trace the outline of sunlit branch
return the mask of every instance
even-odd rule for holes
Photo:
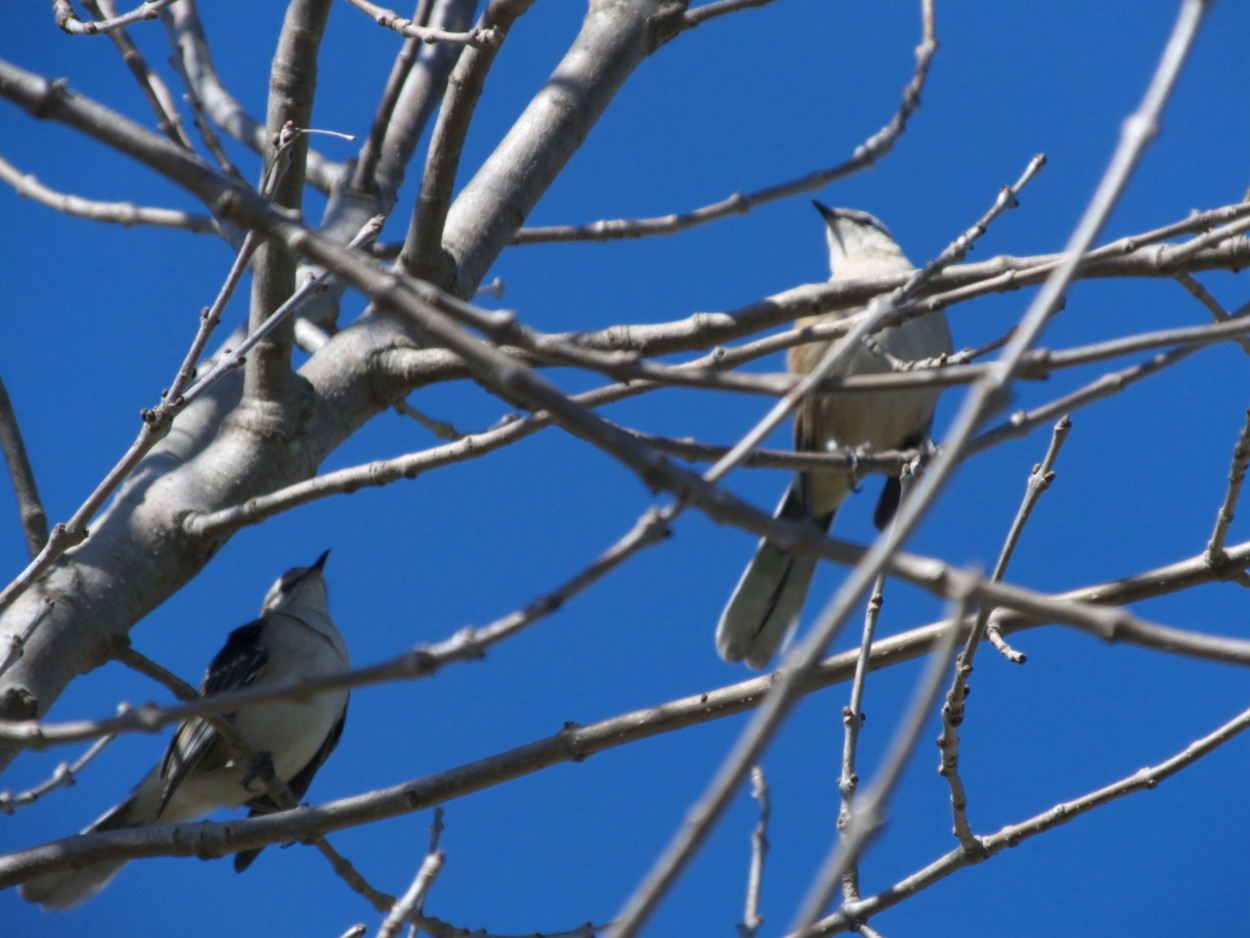
[[[131,202],[108,202],[88,199],[57,191],[44,185],[32,174],[23,173],[0,156],[0,180],[12,186],[18,195],[32,200],[69,216],[124,226],[148,226],[183,229],[196,233],[219,233],[217,224],[211,216],[168,209],[139,206]]]
[[[380,26],[398,33],[403,36],[425,43],[439,43],[460,44],[476,47],[496,47],[503,41],[501,31],[489,28],[473,28],[463,32],[454,32],[435,27],[425,26],[366,0],[347,0],[355,7],[365,13]]]
[[[53,0],[53,13],[57,26],[70,35],[83,36],[97,35],[128,26],[142,21],[158,18],[161,10],[175,2],[175,0],[145,0],[133,10],[106,20],[84,21],[77,15],[70,0]]]

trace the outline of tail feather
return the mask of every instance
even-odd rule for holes
[[[79,905],[89,900],[105,887],[121,870],[126,861],[95,863],[79,869],[70,868],[47,873],[26,882],[19,887],[19,894],[25,900],[55,911],[65,910]],[[115,807],[81,833],[85,834],[130,828],[147,823],[142,816],[143,782],[129,799]]]
[[[26,901],[37,904],[51,911],[62,911],[80,905],[93,897],[106,886],[125,864],[122,860],[114,862],[94,864],[82,869],[67,869],[45,874],[28,881],[19,887],[19,894]]]
[[[775,653],[796,626],[814,575],[817,558],[789,553],[767,539],[762,539],[723,612],[717,630],[717,647],[721,657],[730,662],[745,661],[751,668],[764,669]],[[800,483],[796,481],[787,491],[774,516],[780,519],[801,520],[807,517]],[[812,522],[827,530],[834,517],[831,513]]]
[[[69,868],[40,875],[19,886],[19,894],[27,901],[38,904],[49,910],[60,911],[80,905],[93,897],[109,883],[125,865],[125,860],[92,864],[79,869]],[[83,834],[120,830],[149,825],[158,822],[161,783],[154,769],[137,786],[126,800],[113,808],[84,830]],[[185,819],[180,816],[165,819],[175,821]]]

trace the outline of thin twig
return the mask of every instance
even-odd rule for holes
[[[832,935],[856,928],[859,921],[880,913],[966,867],[1071,821],[1094,809],[1131,794],[1154,791],[1161,783],[1233,739],[1250,728],[1250,710],[1246,710],[1167,760],[1140,770],[1098,790],[1055,806],[1024,821],[1007,826],[993,834],[979,838],[985,850],[982,855],[970,856],[958,847],[927,866],[874,896],[842,909],[817,923],[807,934],[807,938]]]
[[[852,865],[885,823],[885,808],[908,762],[913,755],[922,730],[929,718],[954,652],[960,631],[955,624],[964,620],[969,611],[968,598],[962,598],[951,607],[951,622],[935,649],[913,692],[912,698],[895,733],[871,787],[858,800],[839,840],[813,881],[796,917],[797,931],[803,935],[823,911]]]
[[[212,217],[170,209],[141,206],[129,201],[109,202],[89,199],[55,190],[43,184],[34,175],[24,173],[0,156],[0,180],[13,187],[17,194],[69,216],[128,227],[143,225],[157,227],[182,229],[195,233],[219,233],[218,225]]]
[[[150,108],[156,117],[158,129],[172,141],[191,153],[193,147],[183,128],[182,121],[171,93],[159,75],[151,69],[139,50],[124,28],[116,28],[107,33],[136,80]],[[111,0],[83,0],[83,5],[99,22],[116,18],[116,8]]]
[[[959,729],[965,719],[965,704],[969,691],[969,682],[977,649],[988,624],[998,638],[996,644],[1001,650],[1006,647],[999,628],[990,615],[992,610],[983,607],[979,612],[957,662],[957,667],[942,710],[942,730],[938,739],[940,757],[938,773],[948,782],[954,834],[963,850],[975,857],[982,852],[982,844],[973,833],[967,818],[967,796],[959,770]],[[992,574],[995,581],[1003,578],[1016,544],[1034,504],[1053,478],[1053,466],[1070,429],[1070,423],[1065,416],[1054,428],[1050,444],[1042,463],[1033,467],[1022,504],[1010,529]],[[1008,659],[1022,664],[1025,657],[1008,649]]]
[[[1176,275],[1175,279],[1181,285],[1210,312],[1217,322],[1226,322],[1233,318],[1210,292],[1194,277],[1190,273],[1181,272]],[[1241,346],[1244,351],[1250,354],[1250,339],[1241,337],[1234,340]]]
[[[715,18],[748,9],[765,6],[775,0],[714,0],[685,12],[683,18],[683,29],[691,29]]]
[[[739,938],[753,938],[764,921],[759,912],[765,859],[770,847],[767,834],[771,811],[770,790],[762,767],[756,764],[751,771],[752,790],[751,797],[759,805],[757,822],[751,838],[752,848],[747,885],[743,921],[735,927]]]
[[[991,576],[994,581],[1003,580],[1012,555],[1030,515],[1042,495],[1049,487],[1055,476],[1054,467],[1061,449],[1071,431],[1071,419],[1065,414],[1054,426],[1050,443],[1042,463],[1034,466],[1028,481],[1025,494],[1017,514],[1013,521]],[[1007,646],[989,615],[989,611],[983,608],[979,614],[978,623],[964,651],[964,662],[970,670],[980,636],[988,621],[986,636],[1005,657],[1016,663],[1024,663],[1025,657]]]
[[[1199,346],[1187,346],[1158,354],[1144,362],[1119,371],[1103,375],[1086,385],[1030,411],[1020,411],[1013,414],[1001,424],[982,433],[968,444],[967,451],[970,456],[1002,443],[1009,439],[1025,435],[1036,427],[1107,397],[1125,391],[1129,386],[1180,362],[1198,350]]]
[[[1206,549],[1205,556],[1214,567],[1223,563],[1225,556],[1225,543],[1229,527],[1234,519],[1235,509],[1250,460],[1250,410],[1247,410],[1245,423],[1233,449],[1232,459],[1228,477],[1228,486],[1224,500],[1217,514],[1216,523]]]
[[[842,712],[843,726],[843,741],[842,764],[838,782],[840,802],[837,824],[840,838],[845,838],[854,813],[854,797],[859,784],[856,762],[859,733],[864,721],[863,701],[876,631],[884,599],[886,576],[884,571],[876,580],[867,604],[855,672],[851,682],[849,702]],[[852,861],[847,867],[843,881],[844,901],[853,901],[859,898],[858,865]],[[915,474],[909,464],[900,475],[901,492],[900,501],[909,494]]]
[[[938,48],[933,0],[921,0],[922,38],[916,49],[916,64],[912,77],[904,89],[899,107],[886,124],[855,150],[849,159],[835,166],[746,194],[738,192],[719,202],[682,213],[644,219],[625,219],[603,220],[588,225],[532,227],[518,230],[513,243],[518,245],[588,240],[601,241],[672,234],[735,214],[743,214],[761,205],[819,189],[834,181],[869,168],[889,154],[921,102],[921,96],[932,60]],[[719,13],[735,11],[713,4],[686,13],[683,29],[691,28]]]
[[[71,0],[53,0],[53,13],[57,26],[70,35],[80,36],[101,34],[125,27],[138,22],[158,18],[161,10],[175,2],[175,0],[144,0],[140,5],[130,12],[101,21],[83,21],[74,10]]]
[[[496,47],[502,42],[503,36],[499,30],[488,28],[472,28],[463,32],[456,32],[425,26],[366,0],[347,0],[355,7],[370,16],[378,25],[396,32],[408,38],[427,43],[439,42],[477,47]]]
[[[200,83],[192,76],[202,77],[205,63],[211,76],[210,87],[216,80],[207,46],[192,5],[185,0],[178,5],[181,15],[162,17],[172,51],[169,61],[182,82],[185,100],[191,108],[193,122],[205,147],[223,174],[240,185],[250,187],[250,184],[227,154],[200,94]],[[180,20],[194,24],[180,30],[178,24]],[[198,36],[198,42],[186,36]],[[252,120],[249,115],[243,114],[248,121]],[[185,40],[179,38],[180,31]]]
[[[436,850],[427,854],[409,888],[394,905],[381,924],[377,934],[379,938],[394,938],[407,920],[423,905],[426,896],[442,868],[445,854]]]
[[[4,382],[0,378],[0,450],[5,460],[17,504],[19,519],[26,541],[28,552],[32,558],[36,557],[48,538],[47,517],[24,443],[17,417]]]
[[[12,815],[16,809],[30,805],[57,788],[74,786],[77,782],[77,778],[84,768],[110,744],[116,737],[112,735],[105,735],[96,740],[81,756],[72,763],[60,762],[47,780],[23,792],[13,794],[7,791],[0,793],[0,813]]]

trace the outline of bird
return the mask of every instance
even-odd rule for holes
[[[745,661],[750,668],[763,669],[796,626],[816,568],[816,557],[795,555],[766,538],[761,540],[721,615],[716,632],[717,652],[730,663]],[[805,453],[866,447],[877,451],[918,446],[928,439],[938,396],[937,389],[913,389],[850,395],[811,395],[800,403],[794,421],[794,448]],[[867,212],[847,208],[833,209],[815,200],[814,204],[824,221],[832,283],[908,272],[915,269],[884,224]],[[827,532],[840,505],[856,486],[849,470],[836,469],[797,473],[774,514],[777,519],[808,521]],[[914,361],[938,357],[953,351],[946,315],[938,311],[877,332],[874,339],[894,360]],[[831,342],[814,342],[793,347],[787,355],[791,373],[807,374],[818,365]],[[863,344],[840,371],[841,376],[889,372],[892,366]],[[898,478],[890,477],[887,481],[873,518],[879,530],[889,523],[898,505],[901,490]],[[862,311],[863,307],[852,307],[797,320],[797,327],[841,320]]]
[[[249,807],[249,817],[279,810],[257,778],[269,766],[299,800],[342,736],[349,702],[349,691],[337,690],[302,699],[262,703],[225,714],[233,726],[262,759],[260,766],[230,746],[209,721],[194,716],[180,723],[161,761],[139,782],[129,797],[85,829],[82,834],[185,822],[222,808]],[[209,667],[198,694],[204,697],[244,688],[289,684],[347,671],[351,664],[345,640],[330,616],[324,570],[328,549],[311,566],[289,569],[269,589],[257,619],[232,631]],[[112,861],[40,875],[21,885],[21,897],[52,912],[71,908],[89,900],[116,876],[126,861]],[[238,873],[246,869],[260,852],[259,848],[236,853],[233,866]]]

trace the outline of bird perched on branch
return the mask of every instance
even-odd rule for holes
[[[795,555],[763,538],[723,612],[717,630],[717,650],[727,662],[746,661],[752,668],[764,668],[797,622],[815,570],[816,557]],[[876,451],[917,446],[927,439],[938,395],[936,390],[922,389],[807,397],[799,406],[794,421],[795,449],[814,453],[868,447]],[[869,213],[847,209],[832,209],[814,202],[825,222],[832,282],[856,280],[910,271],[915,269],[884,225]],[[839,506],[855,487],[853,477],[846,469],[797,473],[774,515],[781,520],[808,520],[827,531]],[[947,318],[939,311],[878,332],[874,338],[889,357],[903,361],[924,360],[952,352]],[[865,345],[859,347],[839,374],[843,376],[889,372],[892,365]],[[815,342],[791,348],[788,358],[789,371],[804,375],[815,368],[831,343]],[[889,477],[873,518],[879,529],[888,523],[898,505],[900,490],[898,478]],[[863,311],[860,306],[798,320],[797,326],[836,321]]]
[[[278,810],[259,778],[268,768],[289,787],[296,799],[303,797],[316,773],[339,742],[345,723],[349,694],[345,689],[312,696],[258,704],[225,715],[238,733],[263,758],[260,766],[226,742],[210,722],[194,716],[180,724],[162,760],[140,781],[128,799],[86,829],[83,834],[189,821],[223,807],[249,806],[249,817]],[[312,566],[289,569],[267,592],[259,619],[234,630],[212,662],[198,693],[209,696],[243,688],[288,685],[350,669],[347,645],[330,616],[323,570],[328,550]],[[20,886],[21,896],[50,910],[66,909],[90,899],[118,873],[126,861],[114,861],[40,875]],[[255,849],[235,854],[235,871],[244,871],[261,851]]]

